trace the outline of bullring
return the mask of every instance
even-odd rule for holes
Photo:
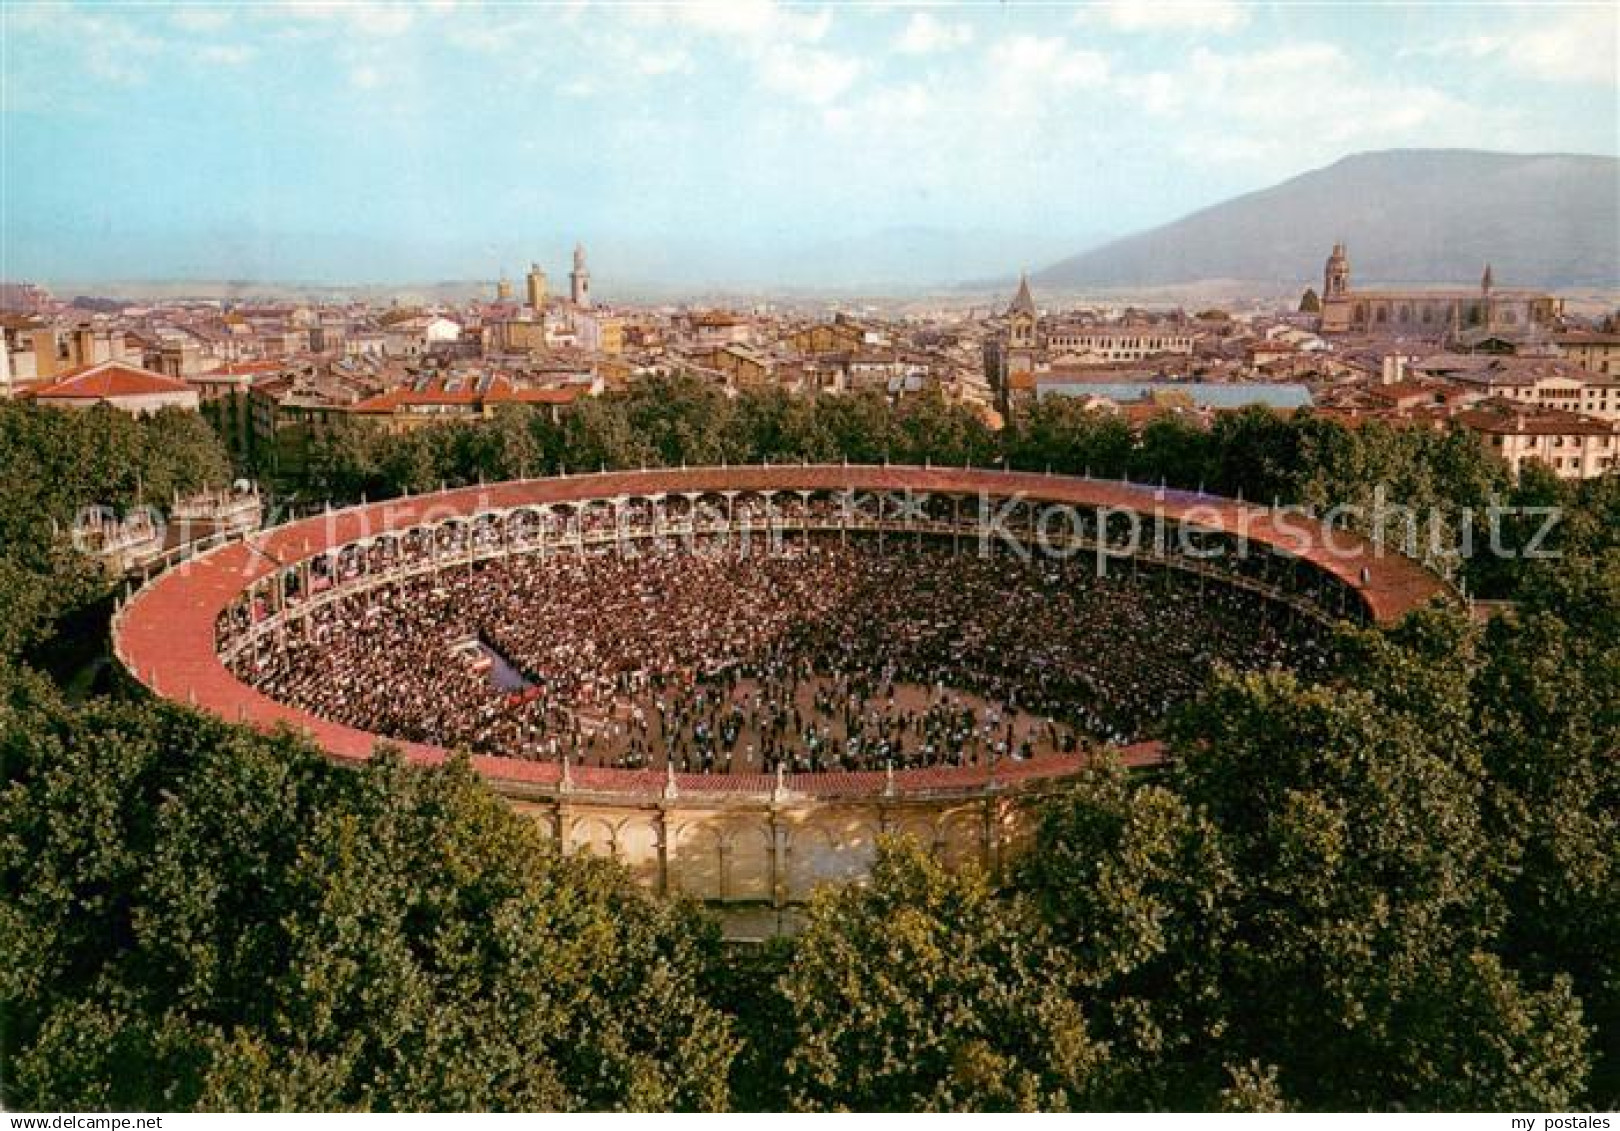
[[[957,555],[991,548],[1012,557],[1025,539],[1034,553],[1085,555],[1112,569],[1153,571],[1249,593],[1280,617],[1392,621],[1430,600],[1448,596],[1444,582],[1415,562],[1385,553],[1344,530],[1232,500],[1109,481],[992,470],[825,465],[608,472],[470,487],[319,514],[222,546],[149,581],[115,618],[115,649],[125,668],[152,692],[260,727],[290,726],[342,761],[368,758],[379,736],[268,697],[232,674],[227,656],[305,632],[319,605],[425,573],[448,579],[513,558],[627,549],[653,539],[860,540],[893,546],[932,544]],[[881,831],[913,832],[949,860],[997,866],[1030,832],[1031,801],[1082,767],[1084,749],[966,764],[855,770],[689,773],[672,768],[621,769],[556,759],[479,754],[472,762],[490,784],[567,848],[615,855],[650,886],[703,898],[724,908],[733,935],[767,934],[783,928],[816,884],[860,876]],[[1186,552],[1194,532],[1202,547],[1243,540],[1250,557],[1225,559]],[[448,755],[442,745],[398,741],[409,759],[430,763]],[[1162,756],[1156,742],[1132,742],[1121,750],[1127,763],[1148,763]],[[425,553],[406,561],[400,546],[413,530]],[[1113,544],[1114,525],[1139,527],[1131,545]],[[1102,515],[1090,528],[1074,515]]]

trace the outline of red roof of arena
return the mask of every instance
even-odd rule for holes
[[[294,522],[219,548],[157,577],[124,607],[114,627],[115,651],[140,682],[158,694],[267,729],[285,723],[341,759],[364,760],[382,738],[277,702],[239,680],[225,667],[215,648],[215,619],[250,584],[295,561],[387,532],[516,506],[667,493],[769,490],[882,490],[1026,497],[1034,502],[1135,510],[1238,535],[1304,559],[1352,587],[1378,622],[1391,622],[1449,591],[1440,578],[1408,558],[1378,551],[1368,540],[1339,529],[1327,535],[1317,522],[1212,496],[1089,479],[989,470],[811,465],[622,472],[506,482],[358,506]],[[888,784],[881,771],[787,775],[790,790],[822,797],[876,794]],[[941,767],[896,771],[893,784],[902,793],[983,787],[992,779],[985,767]],[[557,786],[562,775],[559,763],[476,756],[472,764],[499,786]],[[656,792],[667,782],[663,772],[573,767],[570,781],[579,791]],[[767,774],[675,775],[679,790],[708,793],[769,792],[776,780]],[[1085,759],[1079,754],[998,764],[994,778],[1003,784],[1073,773]],[[447,757],[444,748],[396,741],[414,761],[435,762]],[[1160,757],[1159,745],[1144,742],[1121,752],[1127,764],[1149,763]]]

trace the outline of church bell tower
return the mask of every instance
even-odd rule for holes
[[[1343,242],[1335,244],[1326,264],[1324,272],[1324,299],[1338,299],[1347,297],[1349,292],[1350,272],[1347,254]]]
[[[575,305],[584,308],[591,307],[589,270],[586,265],[586,254],[582,244],[576,244],[573,254],[573,268],[570,274],[570,298]]]

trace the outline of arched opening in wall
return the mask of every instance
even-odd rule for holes
[[[598,817],[587,817],[576,821],[569,832],[568,849],[572,852],[588,852],[594,855],[610,858],[615,855],[615,836],[613,827],[606,819]]]
[[[937,853],[939,832],[934,814],[927,813],[902,818],[895,822],[891,831],[896,838],[908,839],[914,842],[925,851],[931,854]]]
[[[868,873],[876,850],[877,828],[865,818],[817,814],[811,820],[794,828],[788,846],[788,898],[795,901],[806,899],[822,883],[843,884]]]
[[[659,518],[659,508],[654,499],[645,496],[631,495],[623,500],[620,510],[620,528],[626,537],[639,537],[651,535],[654,531]]]
[[[668,858],[668,881],[671,890],[702,900],[717,901],[722,898],[722,833],[717,826],[699,820],[676,826],[671,835],[672,840]]]
[[[672,492],[665,496],[662,503],[663,518],[666,528],[672,532],[681,530],[691,521],[696,499],[694,495],[684,492]]]
[[[807,519],[812,527],[828,528],[835,527],[841,522],[845,507],[842,493],[833,490],[819,489],[807,492],[806,505],[808,510]]]
[[[726,493],[718,491],[705,491],[698,494],[692,501],[692,521],[694,533],[723,534],[728,532],[731,511],[730,500]]]
[[[939,857],[949,867],[956,868],[968,864],[982,866],[986,864],[984,837],[984,814],[978,806],[950,811],[941,817],[939,823],[940,848]]]
[[[476,516],[472,522],[469,536],[471,547],[475,552],[482,554],[500,549],[503,543],[502,515],[492,512],[483,512]]]
[[[449,519],[439,524],[434,532],[434,543],[440,557],[460,555],[469,547],[470,532],[470,522],[466,519],[458,517]]]
[[[505,529],[506,544],[513,549],[527,549],[538,543],[543,525],[543,519],[540,509],[535,507],[520,507],[509,512],[506,518]]]
[[[403,563],[412,564],[422,561],[429,556],[433,542],[433,529],[425,526],[415,526],[403,532],[400,539],[400,551]]]
[[[657,815],[628,816],[619,825],[615,839],[616,855],[638,881],[649,887],[656,887],[660,871],[659,841],[660,835]]]
[[[774,502],[771,498],[772,492],[753,490],[745,490],[737,493],[733,500],[733,518],[739,528],[748,527],[763,529],[768,523],[776,518]]]
[[[338,584],[348,583],[363,574],[364,554],[362,548],[357,544],[344,545],[337,553],[334,564],[335,580]]]
[[[774,899],[774,835],[768,823],[762,820],[746,819],[732,819],[729,823],[724,882],[724,900],[744,902],[768,902]]]

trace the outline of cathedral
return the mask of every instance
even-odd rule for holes
[[[1541,291],[1496,289],[1491,268],[1486,265],[1479,289],[1352,290],[1349,260],[1343,243],[1335,245],[1325,265],[1322,294],[1319,300],[1319,330],[1326,333],[1399,334],[1437,337],[1479,329],[1505,333],[1521,332],[1555,324],[1562,312],[1562,301]]]

